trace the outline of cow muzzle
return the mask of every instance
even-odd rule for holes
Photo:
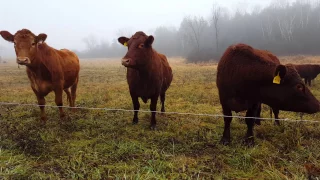
[[[26,65],[31,63],[30,59],[27,57],[17,57],[17,59],[16,60],[19,65]]]
[[[127,59],[122,59],[121,64],[122,62],[122,65],[126,67],[130,65],[131,61],[131,59],[129,58]]]

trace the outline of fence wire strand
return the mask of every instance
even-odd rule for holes
[[[88,107],[79,106],[75,107],[65,106],[45,105],[42,105],[26,103],[5,102],[0,102],[0,105],[8,106],[12,105],[19,106],[27,106],[46,107],[57,108],[59,107],[71,109],[77,109],[96,110],[115,111],[132,112],[139,111],[137,112],[149,113],[153,112],[161,114],[172,114],[185,115],[202,116],[213,117],[217,118],[226,117],[236,118],[245,119],[249,119],[255,118],[253,119],[268,120],[275,120],[293,122],[303,122],[316,123],[320,123],[320,121],[318,120],[306,120],[300,119],[302,120],[290,119],[286,118],[282,119],[269,118],[253,117],[237,116],[239,115],[233,116],[228,116],[221,114],[211,114],[203,113],[175,112],[163,112],[159,111],[139,110],[133,110],[117,108],[108,108]]]

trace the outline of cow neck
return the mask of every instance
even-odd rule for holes
[[[155,74],[159,71],[155,68],[157,68],[157,62],[155,61],[156,57],[155,58],[155,53],[153,50],[150,54],[151,58],[147,61],[148,63],[138,69],[139,74],[140,78],[147,79],[149,79],[155,76],[153,75]]]
[[[36,54],[36,55],[32,60],[32,64],[27,66],[28,69],[37,74],[38,72],[39,74],[39,71],[43,70],[44,63],[43,65],[42,61],[41,58],[42,58],[41,54],[43,53],[40,48],[38,48]],[[42,46],[47,46],[46,44],[42,44]],[[44,47],[47,48],[49,47]]]

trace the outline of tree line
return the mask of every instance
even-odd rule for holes
[[[320,54],[320,1],[301,0],[297,0],[291,3],[282,0],[271,3],[269,6],[262,8],[256,8],[251,12],[237,10],[232,16],[226,8],[214,3],[211,8],[211,13],[208,18],[200,16],[185,16],[178,28],[174,27],[164,26],[157,27],[153,33],[155,40],[153,45],[156,50],[169,56],[180,56],[184,57],[190,62],[214,60],[218,60],[226,48],[231,45],[237,43],[245,43],[257,48],[269,50],[277,55],[288,55],[305,54],[316,55]],[[98,43],[97,38],[89,36],[83,39],[87,47],[86,51],[78,52],[79,56],[84,58],[105,57],[120,57],[124,55],[127,49],[122,47],[115,38],[111,43],[105,42]],[[120,36],[125,35],[130,37],[135,32],[130,32],[125,30],[121,30],[117,33]]]

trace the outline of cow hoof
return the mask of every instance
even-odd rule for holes
[[[64,114],[62,115],[60,115],[60,121],[62,122],[68,120],[68,117]]]
[[[44,122],[48,121],[47,120],[47,118],[48,117],[45,116],[41,117],[41,121]]]
[[[248,147],[253,147],[255,145],[254,140],[254,138],[252,137],[247,138],[249,137],[245,137],[244,142],[243,140],[243,144],[247,146]]]
[[[60,117],[61,119],[65,118],[66,114],[63,112],[64,113],[60,113]]]
[[[45,125],[47,121],[47,117],[46,116],[42,116],[44,117],[41,117],[41,122],[40,120],[41,124]]]
[[[133,118],[132,120],[132,124],[138,124],[139,120],[138,118]]]
[[[41,126],[45,126],[47,121],[47,119],[45,119],[41,118],[40,125]]]
[[[276,121],[275,120],[274,125],[279,126],[280,126],[280,122]]]
[[[71,121],[71,117],[68,115],[67,114],[64,118],[65,121]]]
[[[151,124],[150,129],[153,131],[157,130],[156,125],[152,125]]]
[[[230,144],[230,139],[226,138],[223,137],[220,141],[220,145],[221,144],[226,146]]]
[[[256,120],[255,123],[257,125],[261,125],[261,121],[260,120]]]
[[[133,119],[132,122],[133,125],[138,124],[138,119]]]

